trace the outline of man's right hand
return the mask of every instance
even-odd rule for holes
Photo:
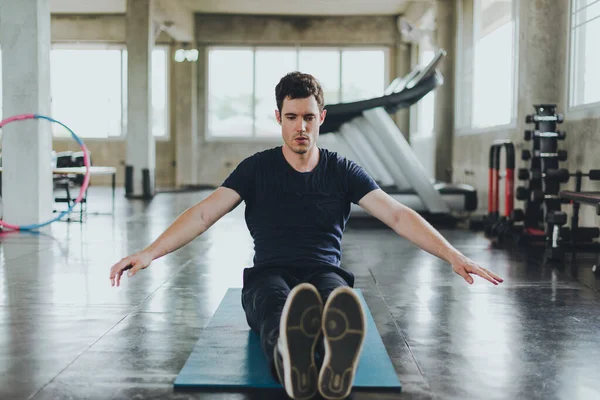
[[[136,274],[139,270],[147,268],[153,260],[153,256],[146,252],[142,251],[126,257],[122,259],[111,268],[110,273],[111,286],[115,286],[116,281],[116,286],[120,286],[120,279],[125,270],[129,270],[128,275],[130,277]]]

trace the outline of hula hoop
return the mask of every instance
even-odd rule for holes
[[[84,155],[84,165],[86,169],[86,173],[78,196],[75,200],[73,204],[69,206],[68,210],[61,212],[57,217],[42,223],[36,224],[19,226],[7,223],[0,219],[0,227],[16,230],[27,231],[37,229],[50,224],[62,218],[67,214],[71,213],[76,204],[81,202],[89,184],[90,176],[89,170],[90,166],[89,158],[87,148],[83,142],[71,129],[61,122],[46,116],[35,114],[22,114],[6,118],[0,122],[0,129],[5,125],[12,122],[30,119],[44,119],[62,126],[69,131],[76,142],[78,143],[82,150]]]

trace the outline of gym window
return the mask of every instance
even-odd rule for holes
[[[513,118],[515,83],[514,85],[515,47],[515,24],[513,0],[474,0],[473,51],[473,94],[471,123],[473,128],[483,128],[510,124]]]
[[[275,97],[275,86],[286,73],[298,70],[315,76],[323,87],[325,104],[354,101],[382,95],[385,87],[387,75],[387,53],[385,49],[377,48],[329,48],[263,47],[212,47],[208,49],[207,138],[274,138],[280,135],[281,130],[275,119],[276,102]]]
[[[127,111],[127,51],[125,46],[98,46],[54,45],[50,53],[50,73],[51,113],[53,117],[66,123],[75,133],[83,138],[117,138],[125,136],[127,125],[126,119]],[[167,46],[154,46],[152,57],[152,103],[153,107],[152,130],[156,138],[167,138],[169,130],[168,111],[168,68],[169,52]],[[70,133],[58,124],[52,124],[54,137],[70,137]],[[1,79],[1,52],[0,54],[0,77]],[[0,116],[2,112],[0,95]],[[0,94],[2,87],[0,78]]]
[[[570,70],[569,103],[571,107],[583,106],[595,103],[600,104],[600,60],[597,42],[600,35],[600,0],[572,0],[570,16]]]
[[[456,84],[456,111],[455,122],[458,133],[471,133],[514,125],[516,121],[516,99],[517,17],[518,0],[457,0],[457,9],[459,20],[457,31],[458,40],[457,53],[463,56],[457,59]]]

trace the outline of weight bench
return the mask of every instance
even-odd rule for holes
[[[570,237],[563,241],[552,240],[552,247],[547,251],[557,251],[560,256],[567,249],[574,254],[576,250],[584,250],[598,252],[600,251],[600,243],[593,241],[593,239],[600,237],[600,228],[596,227],[579,227],[579,208],[580,204],[596,206],[596,214],[600,216],[600,192],[596,191],[591,191],[583,192],[579,190],[581,187],[579,179],[577,185],[577,190],[573,191],[567,190],[563,190],[559,192],[559,199],[568,200],[573,203],[573,213],[571,227],[569,234]],[[549,215],[548,221],[553,224],[557,224],[559,228],[567,222],[566,214],[564,212],[554,213]]]
[[[567,199],[578,203],[592,205],[596,207],[596,211],[597,215],[600,215],[600,192],[584,192],[568,191],[560,191],[559,197],[563,199]]]

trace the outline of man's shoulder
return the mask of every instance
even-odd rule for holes
[[[224,182],[223,185],[230,188],[237,189],[240,194],[245,200],[247,198],[249,189],[247,187],[255,182],[256,177],[265,174],[260,174],[260,171],[274,171],[273,164],[277,162],[277,147],[264,150],[258,151],[243,158],[229,175]]]
[[[348,178],[352,177],[361,180],[365,180],[371,181],[373,180],[365,169],[360,164],[345,156],[334,151],[322,148],[322,154],[326,157],[328,166],[326,170],[332,173],[336,173]]]
[[[323,155],[330,166],[336,166],[341,169],[346,170],[350,168],[353,163],[353,161],[345,156],[342,155],[335,151],[330,150],[325,148],[320,148],[322,157]]]
[[[274,159],[277,155],[277,151],[281,151],[281,146],[276,146],[278,147],[274,147],[258,151],[247,157],[247,159],[258,160],[262,161],[263,160],[270,160]]]
[[[276,160],[277,152],[278,148],[280,152],[280,147],[268,148],[270,149],[261,150],[247,156],[239,164],[245,166],[250,166],[250,165],[254,166],[258,164],[266,163],[270,163]]]

